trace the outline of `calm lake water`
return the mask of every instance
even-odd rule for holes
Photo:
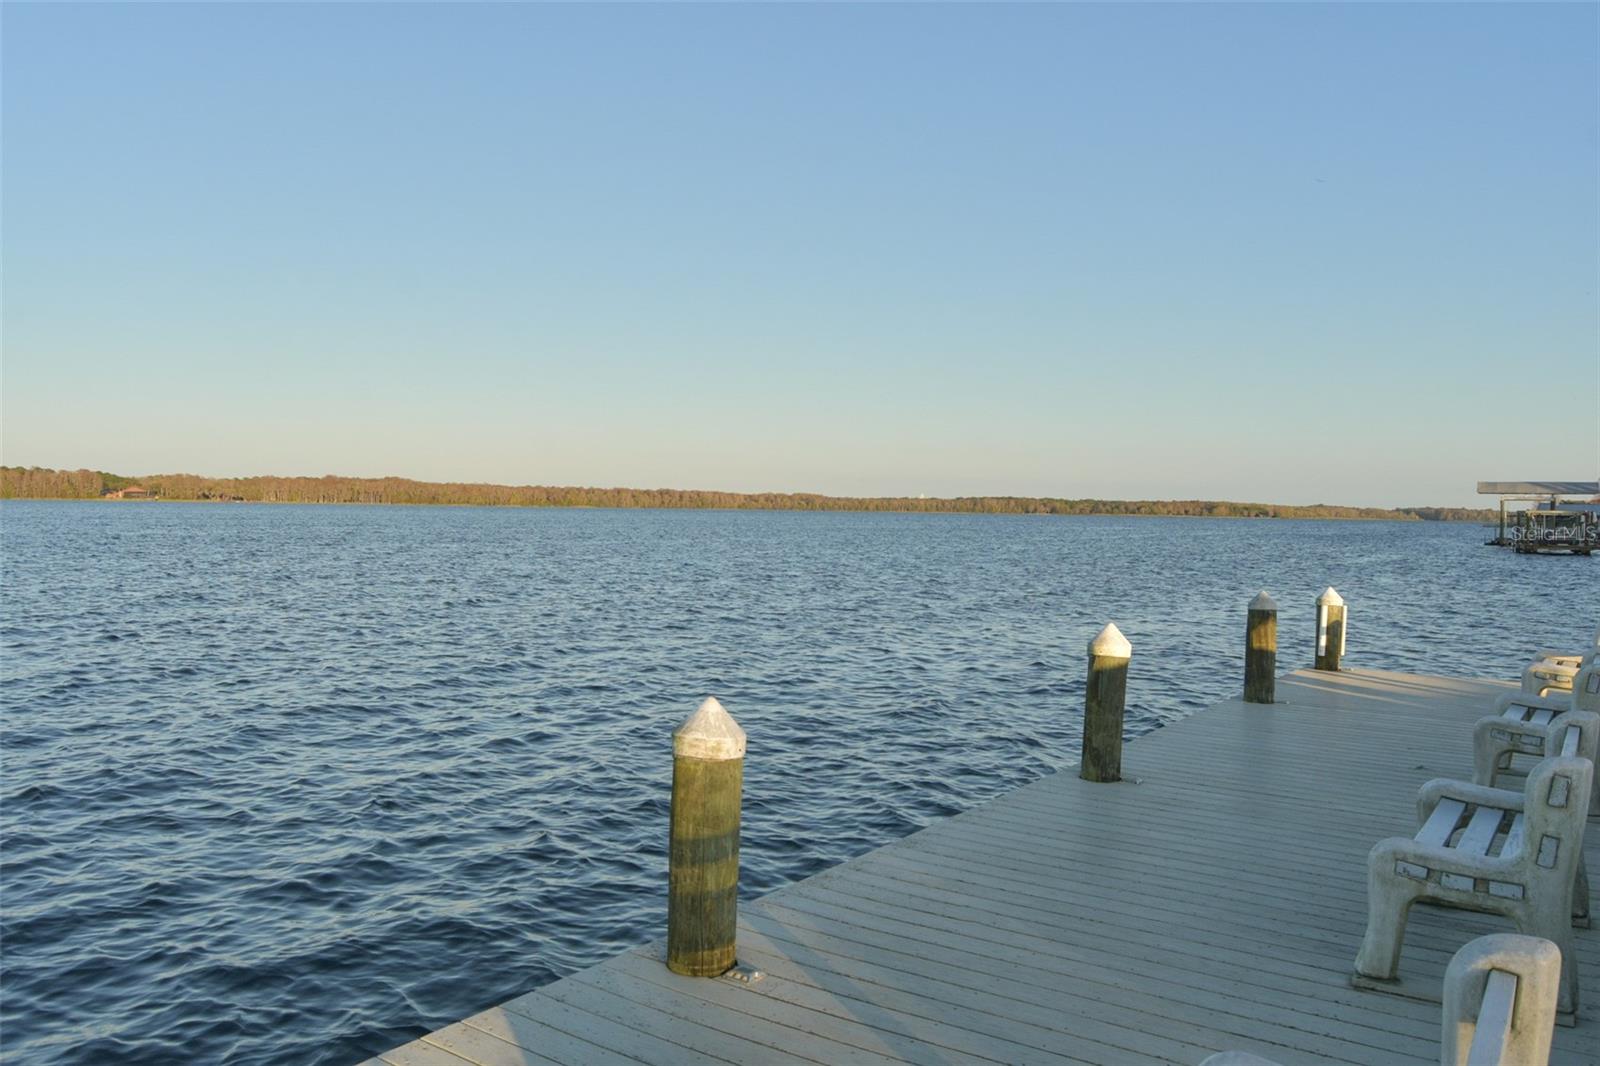
[[[742,890],[755,897],[1075,761],[1086,641],[1109,619],[1133,641],[1129,728],[1141,733],[1238,692],[1245,603],[1262,586],[1280,600],[1280,667],[1309,665],[1314,596],[1330,583],[1350,602],[1349,665],[1510,678],[1537,647],[1582,647],[1600,601],[1600,560],[1526,557],[1482,546],[1484,530],[1470,525],[1234,520],[12,502],[2,505],[0,886],[3,902],[0,1048],[16,1063],[351,1063],[663,933],[670,731],[708,693],[717,695],[748,731]]]

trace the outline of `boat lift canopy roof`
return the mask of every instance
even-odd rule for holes
[[[1568,496],[1589,497],[1600,495],[1600,481],[1479,481],[1477,485],[1477,493],[1516,497],[1535,497],[1539,498]]]

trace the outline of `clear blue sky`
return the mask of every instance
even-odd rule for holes
[[[4,4],[3,461],[150,472],[396,474],[427,479],[932,495],[998,493],[1365,503],[1473,503],[1477,478],[1593,478],[1600,469],[1600,222],[1597,218],[1597,7],[1559,6],[48,6]]]

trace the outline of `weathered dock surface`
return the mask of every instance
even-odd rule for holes
[[[1413,833],[1415,789],[1433,776],[1471,777],[1473,723],[1507,684],[1358,670],[1332,674],[1303,671],[1282,678],[1272,707],[1231,700],[1139,739],[1127,747],[1122,784],[1093,784],[1061,772],[742,907],[737,954],[767,976],[755,983],[675,976],[664,967],[662,944],[645,945],[371,1060],[401,1066],[726,1062],[731,1063],[1196,1063],[1217,1049],[1245,1049],[1290,1063],[1437,1063],[1441,1011],[1435,1003],[1355,990],[1347,983],[1366,920],[1366,852],[1380,837]],[[1400,966],[1407,983],[1438,984],[1451,953],[1475,935],[1509,928],[1499,919],[1417,906]],[[1600,933],[1579,933],[1585,1012],[1576,1028],[1557,1028],[1553,1063],[1600,1063]],[[1591,820],[1586,846],[1591,870],[1600,870],[1600,822]]]

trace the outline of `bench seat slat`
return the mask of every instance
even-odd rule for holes
[[[1456,850],[1465,856],[1484,856],[1498,831],[1504,812],[1498,809],[1489,807],[1479,807],[1474,812],[1467,826],[1456,843]]]
[[[1532,724],[1539,725],[1544,725],[1548,723],[1554,715],[1554,711],[1548,708],[1541,708],[1536,710],[1528,717],[1528,721]]]
[[[1524,817],[1522,813],[1518,813],[1514,817],[1505,841],[1502,846],[1500,854],[1508,857],[1516,854],[1522,846],[1524,831]]]
[[[1580,729],[1576,726],[1568,726],[1565,731],[1564,739],[1561,745],[1561,755],[1570,757],[1577,755],[1578,744],[1580,737]]]
[[[1461,801],[1447,798],[1439,801],[1428,819],[1417,833],[1415,839],[1422,844],[1440,846],[1445,844],[1465,809],[1465,805]]]

